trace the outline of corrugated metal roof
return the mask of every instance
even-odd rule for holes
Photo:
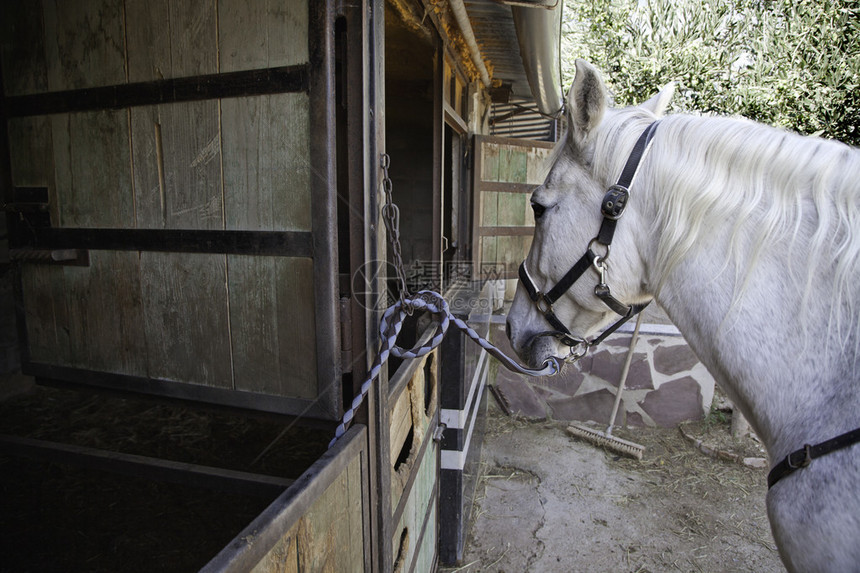
[[[509,104],[494,103],[492,113],[495,134],[534,139],[553,139],[555,132],[555,121],[540,115],[523,61],[511,6],[502,3],[495,0],[463,0],[482,57],[491,67],[492,79],[494,83],[499,81],[511,87],[511,100]],[[546,41],[545,38],[535,37],[528,40],[537,42]]]
[[[483,58],[492,65],[492,78],[511,84],[513,94],[520,97],[533,99],[523,65],[510,6],[491,0],[463,0]]]

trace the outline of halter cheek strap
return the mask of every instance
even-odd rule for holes
[[[601,204],[602,222],[597,235],[589,244],[584,254],[547,293],[539,291],[528,271],[525,261],[519,267],[519,278],[529,297],[555,331],[545,333],[557,338],[563,343],[571,347],[582,345],[586,347],[598,344],[628,320],[643,310],[648,303],[640,305],[627,305],[612,296],[609,286],[605,283],[606,263],[618,220],[623,213],[629,199],[629,189],[634,179],[641,160],[648,148],[658,123],[654,122],[641,134],[632,151],[616,184],[611,186],[606,193]],[[571,288],[576,282],[590,267],[594,267],[600,275],[600,280],[594,289],[594,294],[622,318],[601,334],[597,339],[590,341],[575,337],[554,313],[553,304]],[[606,247],[606,255],[600,257],[591,248],[596,242]],[[574,359],[582,356],[571,352]]]

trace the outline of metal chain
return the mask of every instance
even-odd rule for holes
[[[389,174],[390,156],[385,152],[381,157],[381,165],[383,173],[382,185],[384,196],[384,201],[381,212],[387,235],[387,238],[392,250],[392,257],[399,284],[399,299],[402,304],[408,297],[408,291],[401,247],[399,226],[400,220],[400,211],[393,199],[393,184]],[[411,315],[411,310],[406,311]]]

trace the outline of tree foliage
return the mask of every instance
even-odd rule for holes
[[[860,1],[856,0],[566,0],[563,42],[565,84],[569,83],[574,72],[573,61],[577,57],[589,60],[602,70],[619,106],[641,102],[671,80],[677,82],[678,93],[673,104],[680,111],[742,115],[758,121],[809,134],[817,134],[860,146]]]

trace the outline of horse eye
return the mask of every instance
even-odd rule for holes
[[[531,206],[534,212],[534,218],[539,219],[545,213],[546,207],[537,203],[531,202]]]

